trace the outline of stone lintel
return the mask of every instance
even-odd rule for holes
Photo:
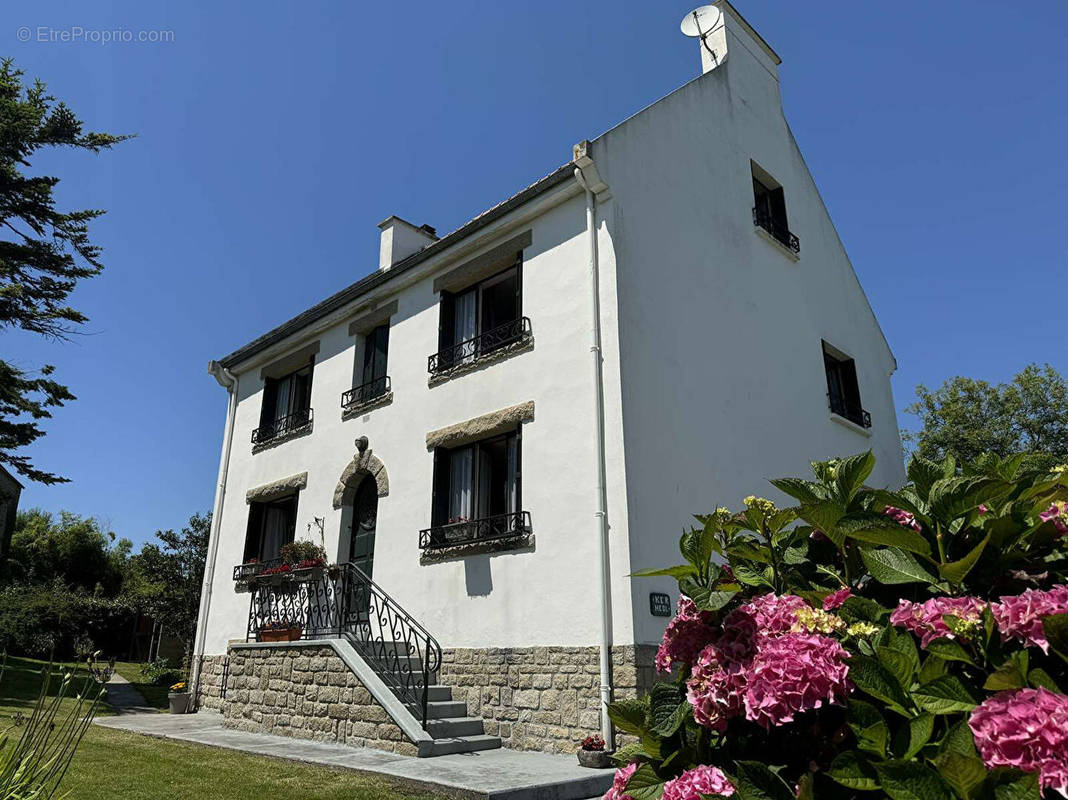
[[[534,400],[525,402],[426,433],[426,444],[428,451],[438,447],[455,447],[512,430],[522,423],[534,421]]]

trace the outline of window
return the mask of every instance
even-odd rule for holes
[[[249,514],[244,551],[244,564],[255,560],[262,562],[274,560],[280,558],[282,545],[294,541],[296,523],[297,495],[293,494],[284,498],[272,500],[268,502],[252,502],[249,506]]]
[[[430,371],[435,372],[468,363],[483,355],[529,337],[529,322],[522,317],[521,276],[521,254],[513,266],[464,290],[456,292],[442,291],[439,331],[439,352],[430,358]]]
[[[261,408],[260,425],[253,433],[252,443],[263,443],[280,436],[303,428],[311,422],[311,404],[312,362],[306,365],[279,378],[265,376],[264,380],[263,401]]]
[[[342,409],[353,409],[382,397],[390,391],[390,379],[386,373],[388,352],[389,326],[388,322],[377,326],[365,334],[362,349],[362,366],[357,374],[358,385],[342,394]]]
[[[855,361],[829,345],[823,341],[823,353],[827,382],[830,410],[835,414],[865,428],[871,427],[871,418],[869,413],[862,408]]]
[[[529,527],[525,513],[521,511],[521,436],[519,430],[467,445],[451,448],[438,447],[434,454],[434,483],[432,507],[432,528],[422,532],[421,543],[422,548],[471,543],[515,536],[526,532]]]
[[[766,231],[779,242],[797,253],[800,248],[799,238],[789,231],[784,190],[771,176],[757,165],[751,161],[754,198],[753,219],[755,225]]]

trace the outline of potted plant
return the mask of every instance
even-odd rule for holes
[[[180,681],[171,686],[168,693],[168,698],[171,714],[184,714],[189,712],[192,698],[185,681]]]
[[[606,768],[612,765],[609,754],[605,749],[605,741],[600,735],[596,734],[585,738],[581,741],[578,753],[578,760],[581,766],[592,768]]]
[[[281,556],[284,563],[291,570],[293,579],[300,581],[311,581],[320,578],[327,567],[327,561],[325,549],[321,546],[309,541],[293,541],[282,546]]]
[[[260,629],[258,637],[260,642],[271,643],[297,641],[301,638],[303,630],[301,626],[293,622],[281,620],[271,620]]]

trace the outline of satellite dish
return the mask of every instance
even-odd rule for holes
[[[682,33],[686,36],[703,39],[719,25],[722,15],[720,9],[713,5],[706,5],[697,8],[687,14],[683,19],[680,26]]]

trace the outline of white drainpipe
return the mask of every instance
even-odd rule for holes
[[[211,527],[209,533],[208,553],[202,588],[200,607],[194,649],[190,690],[195,702],[198,695],[201,669],[201,661],[205,645],[207,624],[215,572],[215,565],[220,535],[223,508],[236,412],[238,378],[216,361],[210,361],[208,369],[218,382],[228,390],[228,410]]]
[[[606,196],[607,185],[602,181],[590,156],[590,144],[584,141],[574,147],[575,178],[585,191],[587,227],[591,278],[592,318],[591,348],[594,384],[594,425],[596,441],[597,476],[595,521],[597,538],[598,582],[601,611],[600,640],[600,684],[602,736],[611,750],[613,741],[613,726],[606,709],[612,698],[611,671],[611,602],[608,569],[609,531],[607,511],[603,360],[601,341],[601,321],[599,295],[599,258],[596,215],[597,195]]]

